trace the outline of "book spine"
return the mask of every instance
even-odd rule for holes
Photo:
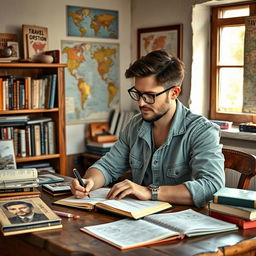
[[[256,221],[247,221],[238,217],[233,216],[216,212],[212,211],[210,211],[209,215],[212,217],[228,222],[235,224],[242,229],[256,228]]]
[[[57,81],[57,74],[53,74],[52,77],[52,82],[50,95],[49,108],[54,108],[54,104],[56,91]]]
[[[3,80],[0,76],[0,110],[3,110]]]
[[[21,157],[26,157],[26,142],[25,131],[24,129],[20,129],[19,131],[20,135],[20,149]]]
[[[55,133],[55,123],[52,121],[51,121],[47,123],[48,125],[48,133],[49,135],[48,140],[49,150],[49,154],[55,154],[56,152],[56,147],[54,135]]]
[[[41,144],[40,129],[40,125],[34,125],[34,129],[35,135],[34,140],[35,138],[35,154],[36,156],[40,156],[41,154]]]
[[[223,204],[231,205],[236,206],[246,207],[251,208],[256,208],[256,202],[253,200],[248,199],[244,198],[242,199],[227,197],[218,196],[214,196],[214,203]]]
[[[22,192],[29,192],[33,191],[33,187],[28,187],[24,188],[14,188],[4,189],[0,189],[0,194],[7,193]]]

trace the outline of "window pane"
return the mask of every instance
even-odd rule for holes
[[[249,7],[243,7],[243,8],[227,9],[223,9],[220,13],[220,18],[225,18],[240,17],[249,16]]]
[[[219,73],[219,91],[218,95],[219,99],[218,111],[227,112],[242,112],[243,96],[243,69],[241,68],[220,68]]]
[[[243,50],[244,42],[245,26],[234,26],[230,27],[223,27],[220,31],[220,65],[243,65],[244,60],[244,52]]]

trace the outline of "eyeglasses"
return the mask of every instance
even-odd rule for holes
[[[128,89],[128,92],[131,98],[136,101],[139,101],[142,96],[143,101],[149,104],[154,104],[155,102],[155,98],[160,95],[170,90],[177,86],[173,86],[161,92],[154,94],[146,92],[142,93],[141,92],[136,90],[135,87]]]

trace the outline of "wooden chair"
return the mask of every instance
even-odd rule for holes
[[[242,189],[246,189],[246,191],[249,187],[250,182],[251,178],[255,176],[256,174],[256,158],[254,155],[240,151],[235,150],[231,149],[223,148],[222,152],[223,152],[225,159],[225,163],[224,165],[225,169],[231,169],[236,171],[240,173],[241,174],[239,180],[237,188]]]
[[[226,246],[218,248],[219,249],[215,252],[204,253],[200,253],[193,256],[255,256],[256,254],[256,239],[254,238],[252,239],[244,240],[238,243],[231,246]]]

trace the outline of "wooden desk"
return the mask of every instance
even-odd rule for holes
[[[180,240],[172,241],[168,243],[128,250],[123,252],[80,231],[79,228],[84,226],[110,222],[120,219],[119,217],[96,212],[88,212],[81,210],[53,205],[51,203],[61,197],[54,198],[43,192],[42,193],[42,199],[53,209],[79,214],[82,218],[75,220],[66,218],[62,218],[63,230],[35,232],[28,234],[6,237],[0,236],[0,256],[11,256],[15,255],[22,256],[47,256],[51,255],[60,256],[97,256],[101,255],[106,256],[117,256],[119,255],[134,256],[142,255],[147,256],[161,256],[165,255],[174,256],[189,256],[205,252],[216,251],[221,247],[228,245],[233,245],[243,240],[252,238],[256,236],[256,229],[241,230],[202,236]],[[177,206],[173,211],[184,210],[186,207]],[[200,209],[200,211],[205,213],[208,209]],[[235,254],[226,254],[230,256]],[[249,255],[256,255],[254,253]]]

